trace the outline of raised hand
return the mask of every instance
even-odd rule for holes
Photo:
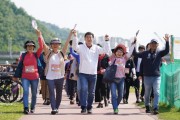
[[[137,37],[134,37],[134,40],[131,44],[131,45],[136,44],[137,40]]]
[[[36,29],[36,33],[39,38],[42,34],[40,30]]]
[[[73,34],[76,38],[77,34],[77,31],[73,29],[71,30],[71,34]]]
[[[163,37],[165,41],[169,41],[169,36],[170,38],[169,34],[165,34],[165,37]]]
[[[109,35],[106,34],[105,37],[105,41],[109,41]]]

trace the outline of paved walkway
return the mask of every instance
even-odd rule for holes
[[[50,114],[51,110],[50,106],[42,105],[43,102],[40,95],[38,97],[36,109],[35,113],[27,115],[22,116],[20,119],[21,120],[157,120],[157,116],[149,114],[147,114],[144,112],[145,110],[135,105],[135,95],[130,93],[129,104],[120,104],[119,107],[119,114],[114,116],[112,106],[110,103],[108,107],[100,108],[96,108],[97,104],[98,103],[94,103],[93,106],[93,114],[82,115],[80,112],[81,111],[80,107],[75,104],[74,105],[70,105],[68,99],[64,92],[63,98],[59,111],[59,113],[55,115],[52,115]]]

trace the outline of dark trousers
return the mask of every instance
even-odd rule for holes
[[[49,80],[48,81],[48,86],[49,90],[50,100],[52,110],[59,109],[60,103],[61,103],[62,95],[63,86],[64,78],[59,79]],[[55,93],[54,88],[56,91],[56,96],[55,98]]]
[[[139,91],[140,85],[140,81],[137,79],[133,81],[134,80],[130,77],[127,77],[125,80],[125,84],[124,95],[124,100],[125,98],[128,102],[129,95],[129,91],[131,85],[132,86],[136,89],[135,90],[136,99],[139,99]]]
[[[107,83],[103,83],[102,81],[103,77],[103,75],[98,74],[97,77],[96,87],[95,94],[95,102],[100,102],[104,99],[102,98],[107,98],[108,90],[106,89],[109,89]]]
[[[77,81],[75,80],[71,80],[70,78],[69,83],[69,95],[70,95],[69,99],[72,100],[74,99],[76,91],[77,85]]]
[[[140,92],[142,98],[143,96],[144,98],[145,89],[144,84],[144,80],[142,76],[142,83],[141,94]]]
[[[70,88],[69,81],[70,81],[68,77],[65,82],[66,82],[65,85],[65,89],[68,97],[70,94]]]

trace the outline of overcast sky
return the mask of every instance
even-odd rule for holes
[[[134,36],[137,30],[140,29],[139,38],[140,43],[146,43],[153,38],[158,38],[154,35],[154,31],[158,33],[161,38],[166,33],[172,34],[176,36],[180,36],[180,0],[10,0],[20,7],[24,8],[29,15],[31,15],[37,19],[51,23],[55,24],[62,28],[63,27],[72,28],[77,23],[77,30],[84,32],[91,31],[97,36],[107,34],[111,36],[115,36],[119,37],[128,38],[128,39]]]

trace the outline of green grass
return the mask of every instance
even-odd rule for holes
[[[160,104],[159,107],[159,111],[158,118],[162,120],[180,120],[180,109],[174,108],[176,107],[171,107],[165,104]],[[145,108],[144,103],[139,103],[138,106]]]
[[[22,103],[0,103],[0,120],[18,120],[23,114],[22,113],[23,107]]]
[[[130,89],[130,93],[135,93],[135,88],[131,86]],[[141,91],[141,88],[140,89]]]

